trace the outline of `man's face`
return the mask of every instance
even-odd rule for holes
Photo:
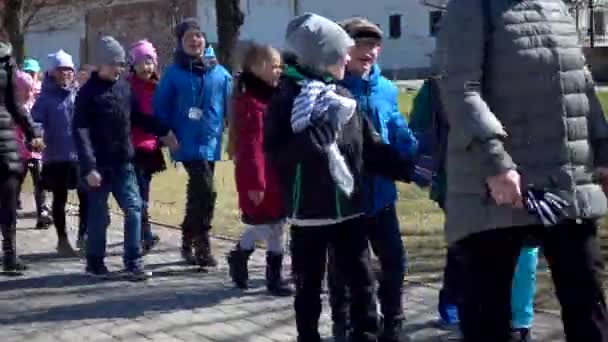
[[[350,52],[351,60],[347,66],[348,71],[357,75],[365,75],[369,73],[372,67],[377,61],[380,50],[381,44],[380,40],[373,38],[364,38],[360,39],[357,39],[355,45]]]
[[[61,67],[56,69],[53,73],[53,76],[56,81],[61,87],[66,87],[73,83],[74,77],[74,70],[70,68]]]
[[[105,80],[110,81],[117,81],[124,72],[126,67],[125,63],[116,63],[109,65],[104,65],[100,66],[98,71],[99,77]]]
[[[205,39],[201,31],[194,29],[186,31],[182,38],[181,43],[185,53],[191,56],[197,57],[203,54],[206,43]]]

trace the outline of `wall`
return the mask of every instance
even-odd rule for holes
[[[33,32],[26,34],[25,38],[26,52],[26,56],[35,58],[39,60],[43,69],[46,70],[48,66],[48,62],[47,55],[60,49],[62,49],[71,55],[76,66],[80,65],[81,38],[82,36],[80,27],[73,27],[75,28],[43,32]]]

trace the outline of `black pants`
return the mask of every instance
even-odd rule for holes
[[[34,197],[36,208],[37,218],[40,219],[44,206],[46,195],[42,183],[42,161],[37,159],[31,159],[25,163],[25,170],[20,178],[17,196],[18,201],[20,195],[23,183],[29,170],[31,177],[34,188]]]
[[[549,228],[538,226],[499,229],[476,234],[462,240],[459,245],[463,260],[464,295],[460,315],[461,328],[465,342],[509,342],[511,325],[511,314],[510,301],[513,275],[522,246],[529,233],[534,233],[540,242],[551,270],[557,296],[562,308],[562,317],[567,340],[571,342],[608,342],[608,320],[600,276],[603,269],[603,265],[597,235],[597,225],[592,222],[576,223],[572,221]]]
[[[363,219],[357,218],[336,225],[309,227],[299,227],[294,225],[291,229],[292,269],[296,287],[295,300],[294,304],[298,334],[298,341],[307,342],[320,342],[318,323],[322,308],[321,301],[322,284],[325,273],[328,248],[332,248],[335,252],[335,266],[343,274],[350,293],[350,317],[353,330],[352,342],[367,341],[376,341],[378,329],[374,295],[374,280],[371,272],[367,237],[365,231]]]
[[[67,239],[66,216],[66,206],[68,198],[68,189],[64,187],[55,187],[52,191],[53,196],[52,209],[52,216],[57,233],[58,239],[62,240]],[[77,192],[79,203],[79,221],[78,236],[82,238],[86,233],[86,222],[88,203],[86,190],[78,189]]]
[[[379,278],[378,296],[381,304],[381,310],[385,320],[392,321],[399,321],[403,319],[402,291],[406,267],[406,255],[401,235],[400,228],[394,204],[382,210],[373,216],[362,219],[363,224],[373,250],[380,262],[381,270]],[[343,318],[347,311],[346,288],[343,275],[337,274],[340,270],[335,270],[331,265],[334,253],[330,253],[330,272],[328,278],[330,301],[334,322],[340,322]]]
[[[2,248],[5,261],[12,260],[16,257],[16,246],[15,235],[17,211],[17,197],[20,180],[18,175],[7,174],[9,175],[1,175],[0,182],[0,228],[2,235]]]
[[[190,248],[195,240],[199,238],[202,233],[210,230],[214,212],[217,194],[214,185],[214,163],[206,161],[195,161],[183,163],[188,174],[187,195],[186,211],[182,226],[183,248]]]

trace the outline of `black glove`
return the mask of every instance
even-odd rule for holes
[[[311,132],[311,138],[313,143],[322,148],[327,146],[336,141],[336,132],[332,127],[331,123],[327,122],[322,122],[310,128]]]
[[[538,217],[544,226],[553,226],[560,222],[560,220],[567,216],[566,208],[570,206],[569,203],[560,197],[550,192],[542,190],[538,190],[531,187],[524,193],[524,205],[530,214]]]

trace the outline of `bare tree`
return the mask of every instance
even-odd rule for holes
[[[240,7],[240,0],[215,0],[216,8],[217,27],[218,37],[218,60],[230,70],[234,70],[234,52],[239,38],[240,28],[244,22],[244,15]]]
[[[3,26],[7,32],[13,46],[14,54],[16,59],[20,64],[23,60],[25,51],[25,41],[24,37],[26,29],[30,24],[36,15],[45,4],[46,0],[6,0],[4,9]]]

